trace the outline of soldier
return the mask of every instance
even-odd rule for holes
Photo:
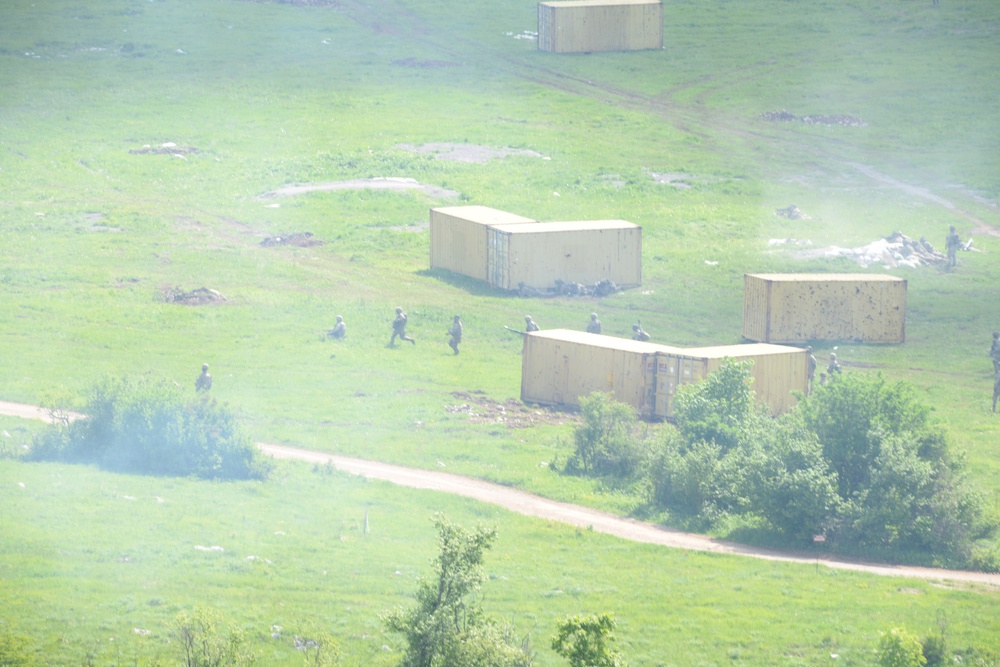
[[[950,226],[950,230],[946,238],[947,266],[949,269],[954,268],[957,264],[957,259],[956,257],[957,251],[961,244],[961,240],[959,236],[956,232],[955,226]]]
[[[641,328],[641,323],[637,323],[632,325],[633,333],[632,339],[639,341],[649,341],[650,337],[648,333]]]
[[[588,333],[601,334],[602,332],[602,326],[597,314],[595,313],[591,313],[590,318],[591,321],[588,324],[586,330]]]
[[[208,372],[209,366],[206,362],[202,367],[202,371],[196,380],[195,387],[197,392],[206,392],[211,389],[212,383],[212,375]]]
[[[818,362],[815,356],[813,355],[811,346],[807,346],[806,350],[807,354],[807,369],[808,391],[811,391],[813,385]]]
[[[448,344],[453,350],[455,355],[459,354],[458,346],[462,339],[463,331],[463,327],[459,315],[455,315],[454,317],[452,326],[448,332],[450,338]]]
[[[530,315],[525,315],[525,331],[529,333],[539,331],[540,329],[536,322],[535,323]]]
[[[343,339],[346,335],[346,325],[341,315],[336,316],[336,323],[334,328],[328,331],[328,336],[335,339]]]
[[[836,353],[830,353],[830,360],[827,369],[827,373],[831,380],[833,376],[841,374],[842,370],[840,365],[837,359]]]
[[[408,341],[415,345],[415,339],[406,336],[407,315],[400,306],[395,309],[396,316],[392,323],[393,333],[390,340],[389,346],[394,347],[397,336],[404,341]]]

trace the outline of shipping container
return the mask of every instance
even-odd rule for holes
[[[483,281],[487,280],[487,229],[492,225],[512,225],[538,222],[532,219],[484,206],[437,207],[430,210],[430,268],[447,270]]]
[[[875,343],[902,343],[905,339],[905,325],[907,280],[896,277],[878,274],[746,274],[744,282],[743,337],[749,340],[773,343],[804,343],[808,341],[853,341]]]
[[[557,53],[572,53],[658,49],[663,48],[663,8],[660,0],[570,0],[566,1],[542,2],[538,4],[538,46],[540,50]]]
[[[521,399],[525,402],[556,405],[578,406],[580,399],[596,391],[612,393],[616,400],[632,405],[643,418],[669,418],[673,416],[675,394],[680,386],[699,382],[721,367],[725,359],[752,361],[753,388],[759,400],[765,403],[774,415],[783,412],[795,405],[794,391],[807,392],[807,363],[805,349],[767,344],[751,344],[689,349],[569,330],[546,330],[525,335],[523,348]]]
[[[633,287],[641,284],[642,245],[641,226],[622,220],[551,222],[529,225],[495,225],[488,228],[488,281],[492,286],[515,291],[521,283],[540,290],[556,288],[557,282],[593,285],[608,278],[621,287]]]

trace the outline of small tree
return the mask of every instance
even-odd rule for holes
[[[171,628],[171,637],[177,641],[183,651],[185,667],[246,667],[255,663],[257,657],[253,649],[249,647],[245,633],[234,626],[223,627],[223,619],[217,612],[203,609],[190,613],[184,612],[178,615]]]
[[[876,658],[878,667],[924,667],[926,663],[919,638],[903,628],[894,628],[887,633],[882,633],[876,654]]]
[[[556,634],[552,639],[552,648],[561,656],[567,659],[571,667],[627,667],[622,655],[613,649],[616,621],[612,615],[604,613],[591,616],[575,616],[566,618],[560,625]]]
[[[497,535],[496,529],[481,527],[468,531],[448,521],[441,515],[436,515],[434,521],[438,531],[440,552],[434,562],[435,577],[420,583],[416,596],[417,606],[409,610],[396,609],[382,618],[388,629],[404,636],[407,648],[400,667],[530,667],[532,660],[526,649],[513,645],[510,628],[485,616],[474,596],[484,579],[482,563],[484,552],[490,548]]]

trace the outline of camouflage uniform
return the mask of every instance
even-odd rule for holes
[[[338,339],[343,339],[346,335],[346,325],[343,320],[342,316],[338,315],[336,319],[337,320],[334,328],[329,331],[328,334],[331,338]]]
[[[453,350],[455,355],[459,354],[458,346],[462,339],[463,331],[463,327],[459,315],[455,315],[452,326],[448,332],[450,336],[449,345]]]
[[[831,378],[835,375],[841,374],[842,370],[835,353],[831,353],[829,363],[827,369],[827,373]]]
[[[212,376],[208,371],[209,367],[208,364],[203,364],[202,372],[195,381],[195,389],[199,392],[206,392],[211,389],[212,383]]]
[[[641,341],[649,341],[650,337],[648,333],[642,329],[641,324],[637,323],[632,326],[633,332],[632,340]]]
[[[602,334],[602,326],[600,321],[596,313],[591,313],[590,318],[591,320],[586,329],[587,333]]]
[[[951,225],[949,233],[946,237],[947,264],[948,268],[952,268],[956,266],[957,262],[956,254],[958,249],[961,244],[961,240],[959,236],[956,232],[956,228]]]
[[[407,315],[400,306],[395,309],[396,316],[392,323],[393,333],[391,337],[389,345],[394,347],[396,338],[399,337],[401,340],[410,342],[415,345],[415,339],[406,336]]]
[[[535,332],[541,330],[537,324],[530,315],[525,315],[525,332]]]

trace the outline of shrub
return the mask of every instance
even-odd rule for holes
[[[53,459],[97,464],[112,470],[144,474],[189,475],[213,479],[261,479],[267,476],[271,466],[244,433],[232,411],[208,396],[188,397],[173,383],[142,378],[105,379],[94,387],[84,412],[85,418],[69,423],[56,423],[35,439],[32,456],[37,459]]]
[[[923,653],[921,644],[918,637],[901,628],[895,628],[886,633],[882,634],[876,654],[876,662],[879,667],[923,667],[926,663]]]
[[[647,457],[644,439],[637,432],[638,418],[633,408],[627,404],[615,401],[610,393],[596,392],[580,400],[583,422],[574,432],[575,450],[567,462],[566,467],[567,472],[626,477],[636,474],[645,464]]]

